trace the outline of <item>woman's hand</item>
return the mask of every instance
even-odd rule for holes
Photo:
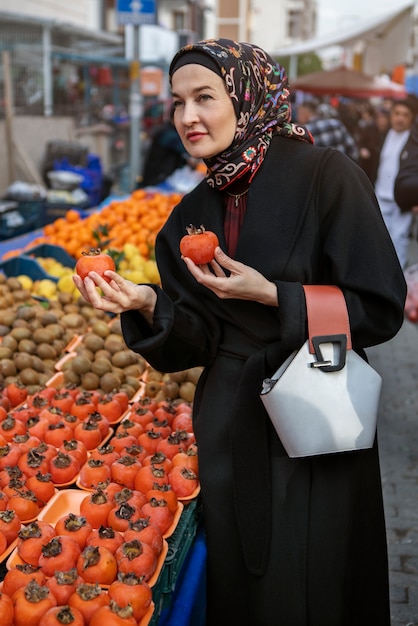
[[[73,281],[76,286],[85,300],[91,303],[94,308],[117,314],[130,310],[138,310],[151,324],[153,316],[156,300],[156,293],[152,288],[146,285],[137,285],[123,278],[115,272],[108,270],[104,274],[111,279],[109,283],[101,277],[98,273],[91,271],[83,280],[77,274],[73,275]],[[96,288],[100,288],[101,294]]]
[[[190,258],[184,257],[184,262],[198,283],[203,285],[212,291],[221,299],[227,299],[231,298],[256,301],[271,306],[278,306],[277,292],[276,285],[268,280],[256,270],[227,256],[218,246],[215,251],[215,259],[208,265],[196,265]],[[228,270],[228,276],[224,270]]]

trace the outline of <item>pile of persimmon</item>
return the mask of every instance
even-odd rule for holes
[[[13,576],[19,577],[19,570],[12,570],[6,575],[10,577],[6,586],[11,592],[0,591],[0,613],[2,626],[59,626],[66,623],[75,626],[139,626],[151,607],[152,591],[148,584],[134,575],[122,576],[105,590],[97,584],[77,581],[67,586],[66,601],[62,602],[59,592],[48,584],[51,579],[46,579],[40,570],[30,574],[23,574],[28,580],[23,585],[21,579],[16,586]]]
[[[107,396],[106,400],[98,393],[88,393],[77,389],[69,390],[58,390],[48,387],[28,397],[25,402],[7,411],[4,407],[0,405],[0,510],[14,510],[22,522],[35,519],[55,492],[55,488],[73,483],[77,479],[81,468],[88,458],[89,451],[96,450],[112,433],[109,420],[116,414],[120,416],[128,407],[128,397],[122,392],[115,393],[111,398]],[[106,415],[106,409],[111,402],[113,408]]]
[[[125,418],[121,421],[115,433],[104,446],[100,446],[90,454],[89,458],[80,469],[79,486],[86,489],[94,489],[108,480],[144,493],[154,490],[155,499],[159,500],[158,495],[169,497],[169,492],[173,491],[179,499],[192,497],[198,488],[198,458],[196,442],[192,431],[191,404],[184,402],[156,401],[149,398],[141,398],[133,403]],[[161,515],[158,504],[154,501],[150,506],[153,515]]]

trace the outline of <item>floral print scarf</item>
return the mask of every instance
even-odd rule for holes
[[[190,52],[197,51],[208,55],[216,62],[231,98],[237,118],[237,126],[234,140],[227,150],[205,161],[208,169],[207,180],[209,185],[220,190],[243,177],[250,183],[262,163],[272,138],[274,134],[313,143],[312,136],[306,128],[291,122],[292,115],[287,75],[284,68],[277,63],[264,51],[255,45],[240,43],[226,39],[212,39],[185,46],[175,56],[171,64],[171,68],[175,67],[180,57]]]

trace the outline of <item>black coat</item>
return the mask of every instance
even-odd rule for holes
[[[194,426],[199,449],[199,467],[208,551],[208,625],[239,624],[247,626],[355,626],[389,626],[386,544],[377,445],[372,450],[310,459],[289,459],[273,430],[259,398],[263,378],[272,374],[285,357],[306,340],[306,312],[302,284],[337,284],[346,296],[351,322],[353,344],[357,350],[391,339],[401,327],[406,289],[403,275],[369,182],[364,172],[342,153],[279,137],[273,140],[263,164],[249,189],[246,213],[235,258],[255,268],[277,284],[279,308],[241,300],[222,300],[195,282],[180,257],[179,242],[190,222],[217,232],[222,249],[227,250],[223,230],[224,208],[222,195],[203,182],[178,204],[157,238],[156,252],[164,291],[155,286],[158,296],[152,329],[136,311],[122,314],[123,331],[128,346],[142,353],[160,371],[182,370],[195,365],[205,366],[194,400]]]

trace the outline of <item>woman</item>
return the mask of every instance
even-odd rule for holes
[[[391,339],[402,325],[405,290],[403,275],[368,179],[352,161],[336,150],[314,147],[308,131],[292,123],[286,72],[257,46],[220,39],[190,45],[176,53],[170,68],[175,125],[190,156],[205,159],[208,177],[180,202],[157,237],[156,251],[163,287],[131,284],[109,271],[110,285],[93,272],[84,282],[74,279],[82,294],[98,308],[121,313],[125,342],[161,371],[180,370],[199,365],[204,367],[194,400],[194,427],[198,443],[203,514],[208,552],[207,579],[207,626],[238,624],[248,626],[334,626],[389,625],[386,543],[377,444],[371,450],[309,459],[288,459],[259,398],[263,378],[272,374],[286,357],[306,340],[306,310],[302,284],[337,284],[344,292],[350,314],[353,344],[358,350]],[[189,223],[216,232],[220,243],[209,266],[197,266],[188,258],[181,258],[178,245]],[[104,290],[101,298],[94,287]]]

